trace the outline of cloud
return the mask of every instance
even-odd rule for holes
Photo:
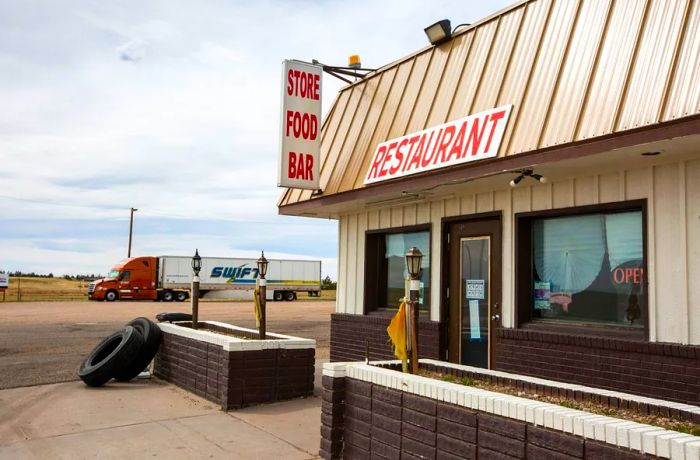
[[[188,254],[194,246],[216,255],[256,252],[259,248],[286,254],[335,260],[337,252],[336,222],[278,216],[276,206],[280,191],[276,186],[281,60],[290,58],[344,65],[349,54],[359,53],[366,67],[379,67],[428,44],[422,27],[447,16],[455,23],[475,21],[511,1],[489,3],[407,0],[332,2],[249,0],[238,2],[151,1],[122,0],[105,2],[31,0],[27,2],[0,2],[0,205],[0,267],[59,273],[92,271],[109,265],[123,256],[130,207],[138,207],[135,246],[139,254]],[[341,83],[324,75],[323,112],[327,113]]]
[[[138,62],[145,58],[147,53],[146,44],[141,40],[137,39],[133,39],[116,49],[119,54],[119,58],[124,61],[134,62]]]

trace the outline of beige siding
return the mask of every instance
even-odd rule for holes
[[[648,291],[650,339],[656,341],[700,344],[700,262],[700,159],[636,168],[557,180],[550,184],[527,185],[490,192],[466,193],[428,202],[367,211],[340,217],[340,265],[337,309],[341,312],[361,313],[364,292],[363,267],[365,230],[429,222],[432,226],[431,282],[433,286],[431,320],[439,320],[441,252],[441,226],[443,217],[499,210],[503,212],[503,324],[511,328],[514,324],[514,244],[513,229],[515,213],[625,200],[648,199]]]

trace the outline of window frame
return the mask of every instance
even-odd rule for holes
[[[428,232],[428,239],[430,255],[432,255],[433,248],[432,235],[432,223],[369,230],[365,231],[364,287],[363,314],[371,316],[391,316],[395,315],[395,310],[383,309],[379,310],[377,305],[386,304],[386,289],[387,277],[386,270],[380,269],[384,267],[384,257],[385,251],[380,249],[384,249],[385,236],[391,234]],[[432,259],[430,264],[431,290],[432,288]]]
[[[611,336],[634,340],[649,340],[649,331],[650,313],[649,309],[648,242],[648,216],[646,199],[632,200],[521,213],[514,214],[514,234],[515,242],[514,265],[516,327],[574,334]],[[534,251],[532,233],[533,221],[537,219],[588,215],[593,214],[613,214],[631,211],[641,212],[642,216],[643,269],[645,274],[643,284],[646,295],[642,307],[646,313],[643,328],[635,329],[623,326],[603,324],[592,322],[558,322],[554,320],[532,318],[533,290],[531,286],[533,277],[533,265]]]

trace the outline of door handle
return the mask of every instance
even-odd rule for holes
[[[492,316],[491,319],[495,321],[499,321],[500,319],[500,315],[496,314]]]

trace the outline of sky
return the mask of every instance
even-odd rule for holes
[[[346,65],[349,54],[360,54],[364,67],[377,68],[428,45],[423,28],[443,18],[451,19],[453,25],[473,22],[507,6],[510,2],[428,0],[346,1],[72,1],[0,0],[0,269],[55,274],[102,273],[127,255],[129,208],[136,208],[131,255],[191,255],[197,247],[203,257],[257,257],[262,249],[268,257],[322,260],[323,274],[337,279],[337,221],[277,215],[276,205],[282,190],[276,187],[282,59],[317,60],[330,65]],[[323,81],[323,113],[327,113],[342,82],[326,74]]]

